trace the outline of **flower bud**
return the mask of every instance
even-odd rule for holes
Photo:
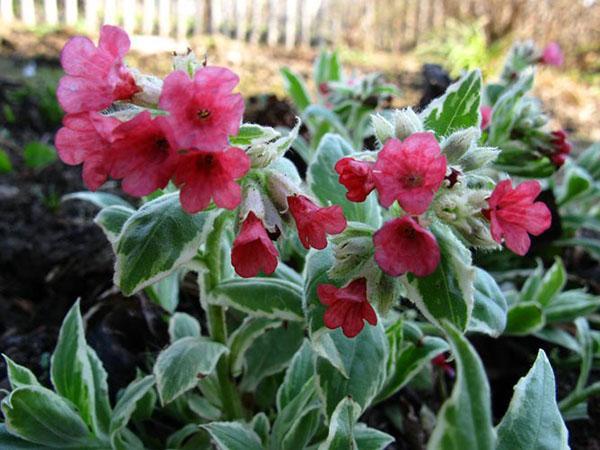
[[[181,70],[187,73],[191,77],[193,77],[197,69],[201,66],[206,65],[205,61],[203,62],[198,61],[197,57],[193,51],[189,47],[187,52],[181,55],[174,53],[172,62],[173,66],[173,70]]]
[[[394,119],[395,135],[398,139],[402,140],[413,134],[424,130],[422,122],[418,115],[410,107],[403,109],[394,111]]]
[[[334,248],[335,261],[327,275],[335,279],[345,279],[357,277],[361,272],[365,264],[371,257],[373,253],[373,244],[372,237],[368,236],[359,236],[344,240]]]
[[[371,114],[371,120],[374,131],[375,136],[381,145],[384,145],[387,140],[395,136],[395,128],[393,124],[380,114]]]
[[[367,296],[373,304],[375,304],[380,314],[384,315],[388,313],[392,307],[394,302],[401,296],[401,283],[400,278],[391,276],[383,272],[372,259],[365,266],[364,275],[367,281]]]
[[[141,90],[132,96],[133,103],[143,106],[147,106],[154,107],[158,104],[160,95],[162,90],[163,82],[160,78],[151,75],[143,74],[136,70],[132,70],[136,84]]]
[[[457,162],[465,172],[472,171],[484,167],[493,162],[498,156],[500,152],[498,149],[491,147],[473,147]]]
[[[442,153],[446,156],[448,163],[452,164],[457,162],[473,145],[480,137],[480,132],[476,127],[472,127],[455,132],[447,137],[441,144]]]
[[[300,119],[297,119],[296,125],[294,127],[287,135],[279,137],[270,141],[261,140],[251,143],[246,151],[252,162],[252,167],[257,168],[263,168],[268,166],[273,162],[282,157],[284,154],[291,146],[297,137],[301,123]]]

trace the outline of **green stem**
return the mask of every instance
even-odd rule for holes
[[[576,390],[559,402],[559,408],[562,414],[574,407],[588,398],[592,396],[600,395],[600,382],[596,382],[585,388],[580,390]]]
[[[226,420],[243,419],[244,413],[239,394],[230,373],[230,363],[228,355],[223,355],[217,364],[216,373],[219,383],[223,410]],[[208,294],[219,284],[221,277],[221,239],[228,217],[228,213],[222,213],[214,220],[213,230],[209,235],[206,245],[206,261],[209,271],[206,281],[206,290]],[[206,302],[208,305],[206,310],[209,333],[214,341],[227,345],[227,329],[225,311],[223,307]]]

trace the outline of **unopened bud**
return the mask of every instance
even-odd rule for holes
[[[163,85],[163,81],[157,77],[140,73],[137,71],[133,71],[136,85],[141,90],[133,95],[133,103],[144,106],[154,107],[158,104]]]
[[[181,70],[187,73],[191,77],[193,77],[197,69],[206,63],[198,61],[197,57],[193,51],[188,48],[187,52],[181,55],[177,54],[173,54],[173,70]]]
[[[453,133],[442,141],[440,146],[443,154],[446,156],[448,163],[452,164],[457,162],[474,144],[480,137],[480,130],[474,127],[470,127]]]
[[[465,172],[472,171],[486,166],[494,161],[498,156],[500,152],[498,149],[491,147],[474,147],[466,153],[458,162],[458,163]]]
[[[384,145],[387,140],[391,138],[395,137],[395,132],[394,125],[386,119],[386,118],[379,114],[371,114],[371,120],[374,131],[375,136],[381,145]]]
[[[414,112],[412,107],[394,111],[394,117],[395,135],[398,139],[402,140],[417,132],[423,131],[423,125],[421,120],[418,115]]]

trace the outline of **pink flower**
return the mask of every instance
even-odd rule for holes
[[[326,234],[337,234],[342,232],[346,228],[347,223],[343,213],[342,208],[338,205],[322,208],[313,203],[310,199],[302,195],[294,195],[287,198],[289,209],[295,221],[300,240],[305,248],[324,249],[327,245]]]
[[[64,163],[71,165],[83,164],[83,179],[87,187],[91,190],[96,190],[107,180],[111,165],[110,145],[113,139],[112,132],[121,123],[116,119],[93,112],[86,113],[72,114],[65,116],[62,128],[56,133],[55,144],[59,156]]]
[[[375,248],[375,260],[382,270],[392,276],[398,276],[408,272],[420,277],[428,276],[435,271],[440,261],[440,250],[434,235],[429,231],[421,227],[415,220],[408,216],[387,221],[374,235],[373,239]]]
[[[241,95],[231,93],[239,81],[238,77],[228,69],[217,67],[205,67],[197,71],[192,79],[183,71],[172,72],[165,80],[159,101],[159,107],[169,112],[167,120],[173,129],[180,148],[195,148],[212,151],[219,151],[228,146],[228,136],[238,134],[244,108],[244,103]]]
[[[564,57],[563,53],[559,44],[555,42],[550,42],[543,50],[540,60],[543,64],[554,66],[561,66],[564,62]]]
[[[352,281],[349,285],[343,288],[339,288],[330,284],[322,284],[317,287],[317,293],[322,304],[326,305],[327,309],[323,318],[325,326],[331,329],[341,327],[345,336],[349,338],[353,338],[361,332],[364,326],[363,319],[372,325],[377,325],[377,316],[373,308],[367,298],[367,286],[365,278],[361,278]]]
[[[487,129],[491,122],[493,108],[490,106],[486,105],[482,105],[480,109],[481,116],[482,118],[481,122],[481,126],[480,126],[482,130]]]
[[[212,198],[217,206],[228,209],[235,209],[241,201],[241,188],[235,181],[245,175],[250,168],[250,159],[244,151],[238,148],[232,147],[226,150],[217,152],[201,151],[194,150],[179,157],[175,172],[174,182],[180,187],[180,199],[183,209],[190,213],[196,213],[206,208]]]
[[[411,214],[421,214],[427,210],[435,193],[439,188],[445,176],[446,168],[446,157],[441,154],[440,147],[433,134],[429,132],[419,132],[413,134],[402,142],[394,138],[388,140],[379,154],[373,170],[375,185],[379,194],[379,201],[385,207],[389,207],[396,199],[404,210]]]
[[[172,139],[168,134],[169,129],[164,117],[153,119],[148,111],[144,111],[129,121],[121,124],[114,131],[115,140],[112,145],[112,164],[110,175],[116,179],[123,179],[122,188],[126,193],[136,196],[144,196],[166,186],[173,174],[178,157]]]
[[[241,227],[239,234],[234,240],[231,255],[232,264],[237,274],[245,278],[250,278],[255,276],[262,272],[268,275],[274,272],[278,263],[278,252],[268,235],[262,222],[253,212],[249,212]]]
[[[349,201],[359,202],[363,202],[369,194],[375,187],[372,170],[373,164],[368,162],[356,160],[350,157],[339,159],[335,166],[335,170],[339,175],[339,180],[340,184],[344,185],[348,191],[346,195]]]
[[[534,202],[535,198],[540,194],[541,188],[538,181],[525,181],[513,189],[511,180],[503,180],[497,185],[488,201],[489,209],[482,212],[491,220],[491,235],[496,242],[501,243],[503,237],[507,247],[515,253],[522,256],[526,254],[530,246],[530,240],[528,233],[537,236],[550,227],[551,223],[551,214],[547,206],[542,202]]]
[[[57,97],[62,108],[68,113],[73,113],[103,110],[117,100],[128,100],[139,90],[131,73],[124,65],[122,59],[129,49],[130,43],[129,38],[123,30],[114,26],[104,25],[101,30],[98,48],[88,38],[80,36],[71,38],[65,45],[61,53],[61,64],[66,74],[60,80],[57,91]]]

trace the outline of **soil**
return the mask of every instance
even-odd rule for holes
[[[100,229],[91,221],[98,209],[81,201],[58,202],[64,194],[85,189],[81,181],[80,169],[56,162],[41,170],[27,169],[22,158],[22,147],[33,139],[50,142],[59,124],[35,115],[39,105],[27,99],[20,107],[18,125],[2,124],[9,132],[0,135],[0,147],[8,152],[14,167],[12,173],[0,175],[0,350],[18,363],[31,368],[45,385],[49,384],[48,372],[50,355],[55,345],[61,320],[78,297],[87,322],[87,340],[98,353],[108,371],[111,397],[135,378],[138,368],[147,371],[151,356],[168,343],[164,311],[140,294],[126,299],[113,286],[113,252]],[[431,395],[412,388],[406,388],[389,400],[367,411],[363,421],[396,437],[398,442],[389,449],[410,450],[424,449],[429,434],[430,411],[436,411],[451,388],[452,379],[436,368],[434,375],[444,389],[436,388]],[[493,395],[494,417],[498,420],[506,409],[514,385],[529,369],[539,347],[548,347],[544,342],[534,339],[472,337],[487,369]],[[293,125],[295,113],[290,104],[274,95],[263,95],[249,98],[245,120],[275,127]],[[569,422],[571,448],[585,450],[600,449],[600,438],[596,431],[600,425],[600,398],[590,401],[590,420]],[[180,308],[197,316],[201,315],[195,290],[183,288]],[[575,371],[558,371],[558,391],[563,396],[573,385]],[[400,430],[385,412],[391,408],[402,411],[405,417]],[[0,360],[0,389],[9,389],[4,362]],[[0,80],[6,90],[14,80]],[[425,90],[429,96],[436,90],[430,86]],[[114,183],[106,189],[119,193]],[[591,276],[584,270],[580,270],[580,277]],[[51,66],[56,65],[56,60],[42,62]]]

